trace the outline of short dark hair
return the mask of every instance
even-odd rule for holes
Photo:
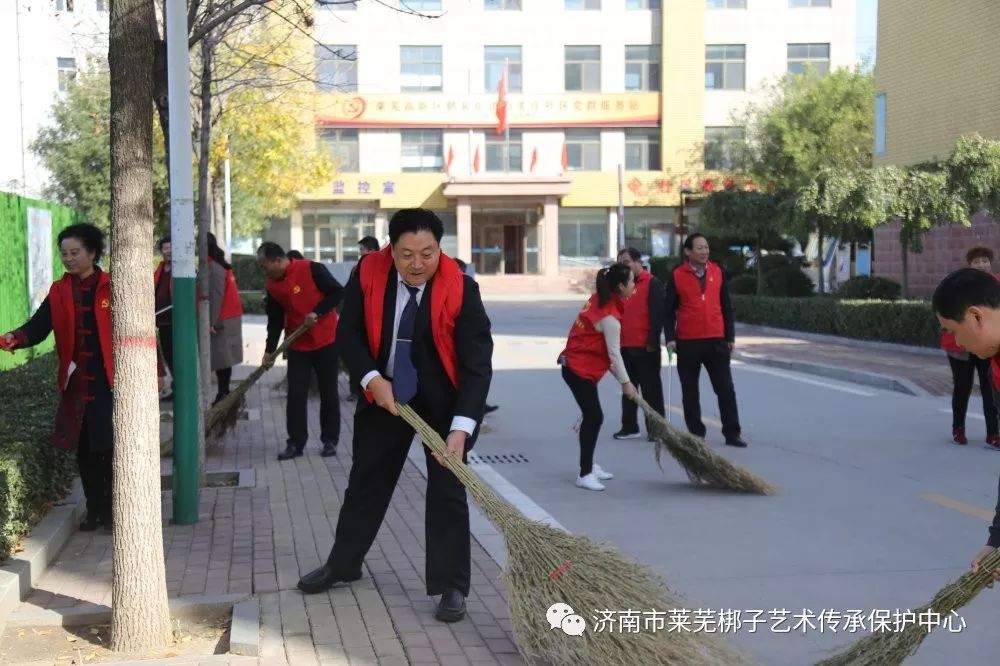
[[[365,236],[358,241],[358,244],[367,250],[374,252],[380,250],[380,245],[378,241],[375,237],[371,236]]]
[[[421,208],[400,209],[393,215],[389,222],[389,237],[391,245],[395,245],[404,233],[417,233],[421,231],[430,231],[439,243],[443,235],[443,224],[439,217],[432,211]]]
[[[163,237],[158,241],[157,246],[158,250],[162,253],[163,245],[171,243],[171,236],[168,234]]]
[[[989,247],[983,246],[975,246],[970,248],[966,254],[966,263],[971,264],[973,260],[980,258],[986,258],[991,264],[994,260],[994,253]]]
[[[628,247],[623,249],[619,251],[618,256],[619,257],[624,254],[628,254],[632,260],[637,262],[641,262],[642,256],[640,252],[636,248],[632,247]]]
[[[58,235],[58,244],[61,245],[62,241],[69,238],[77,239],[89,251],[94,253],[94,259],[95,263],[99,261],[103,255],[105,249],[104,236],[103,232],[97,227],[89,223],[77,223],[69,226],[63,229]]]
[[[258,258],[262,258],[271,261],[283,258],[286,258],[286,254],[282,247],[276,243],[269,241],[265,241],[258,247],[257,254]]]
[[[292,250],[287,251],[286,256],[289,259],[304,260],[304,255],[300,251],[292,249]]]
[[[970,268],[964,268],[953,272],[941,281],[933,294],[932,303],[934,312],[943,318],[959,322],[963,321],[968,308],[975,306],[995,309],[1000,308],[1000,283],[995,276],[981,270]]]
[[[465,273],[467,269],[467,265],[465,261],[461,260],[462,259],[455,258],[454,260],[458,265],[460,269],[463,273]]]
[[[693,242],[699,238],[705,239],[707,243],[708,242],[707,238],[704,234],[696,232],[691,234],[686,237],[684,242],[683,247],[688,250],[693,250]]]

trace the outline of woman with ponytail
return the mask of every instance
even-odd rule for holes
[[[599,270],[596,281],[596,289],[577,317],[569,333],[567,344],[559,358],[563,376],[582,412],[582,421],[579,432],[580,456],[580,472],[576,484],[580,488],[598,491],[605,488],[601,481],[612,479],[613,475],[594,463],[594,454],[603,416],[596,385],[609,370],[620,384],[624,395],[630,398],[637,393],[626,371],[620,348],[621,320],[625,301],[635,289],[633,272],[625,264],[617,263]]]
[[[229,394],[233,367],[243,362],[242,320],[243,310],[236,281],[231,266],[213,234],[208,233],[209,302],[211,339],[210,344],[211,368],[216,374],[218,391],[213,404],[218,403]]]

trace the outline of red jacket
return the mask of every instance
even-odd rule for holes
[[[713,262],[707,262],[704,291],[700,280],[687,261],[673,271],[673,286],[676,292],[677,301],[676,312],[676,340],[691,340],[721,338],[727,338],[725,318],[723,314],[722,291],[724,277],[721,268]]]
[[[644,270],[635,280],[635,289],[633,293],[624,303],[624,313],[622,319],[621,344],[622,348],[646,348],[649,341],[650,318],[649,291],[652,277],[650,273]]]
[[[593,294],[578,315],[569,333],[566,346],[559,356],[565,358],[565,364],[575,375],[596,383],[610,370],[611,364],[603,333],[597,330],[595,326],[600,320],[609,315],[621,320],[624,309],[623,300],[614,296],[611,301],[602,307],[598,303],[598,294]]]
[[[238,288],[232,268],[226,269],[226,284],[219,316],[220,321],[241,316],[244,314]],[[213,259],[209,258],[208,263],[214,263]]]
[[[458,363],[454,337],[456,321],[461,309],[464,296],[464,278],[455,261],[442,253],[431,291],[431,331],[434,344],[446,373],[452,384],[458,388]],[[360,288],[362,293],[364,317],[369,349],[373,359],[378,359],[380,354],[386,290],[393,265],[390,247],[387,246],[379,251],[366,255],[359,269]],[[365,391],[367,397],[371,400],[371,395]]]
[[[74,278],[67,273],[50,287],[48,298],[51,310],[51,317],[59,365],[58,370],[58,385],[61,392],[66,390],[69,379],[69,366],[73,359],[75,348],[76,316],[72,282]],[[109,385],[114,386],[111,305],[111,287],[109,274],[102,271],[95,292],[94,311],[105,369]]]
[[[285,314],[285,331],[286,337],[304,323],[306,317],[323,299],[324,295],[316,285],[311,272],[311,262],[307,260],[291,260],[286,270],[284,278],[280,280],[268,279],[266,285],[267,294],[283,307]],[[335,340],[338,316],[334,309],[319,319],[316,324],[290,345],[291,349],[298,351],[312,351],[332,344]]]

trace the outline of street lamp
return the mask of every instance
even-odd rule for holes
[[[687,230],[687,204],[692,190],[687,187],[682,187],[680,197],[681,201],[680,212],[680,220],[677,231],[679,239],[678,248],[678,255],[682,254],[680,249],[684,243]]]

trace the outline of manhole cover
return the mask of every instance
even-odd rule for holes
[[[485,454],[469,453],[468,459],[469,464],[496,464],[519,463],[527,463],[531,461],[523,455],[518,453],[502,454]]]

